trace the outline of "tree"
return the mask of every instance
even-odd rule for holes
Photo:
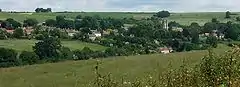
[[[0,27],[0,40],[8,39],[7,38],[7,34],[6,36],[7,32],[5,31],[3,31]]]
[[[59,16],[56,16],[56,24],[58,28],[65,28],[65,16],[61,15],[57,15]]]
[[[218,22],[217,18],[212,18],[212,22],[214,23],[218,23],[219,21]]]
[[[88,47],[84,47],[82,50],[78,50],[74,51],[74,54],[77,56],[78,60],[86,60],[90,58],[91,56],[92,58],[92,54],[95,52],[93,51],[89,48]]]
[[[47,12],[52,12],[52,9],[51,8],[47,8],[46,11]]]
[[[82,19],[82,15],[78,15],[77,14],[76,19]]]
[[[90,28],[91,30],[100,29],[100,24],[98,20],[96,18],[88,16],[85,16],[82,20],[81,22],[83,23],[81,24],[83,28]]]
[[[83,59],[88,59],[92,56],[91,55],[94,51],[87,47],[85,47],[81,50],[83,57]]]
[[[21,23],[14,20],[15,19],[10,18],[6,19],[6,20],[8,24],[9,22],[8,27],[15,28],[13,29],[20,27],[21,27]]]
[[[39,23],[38,22],[37,20],[33,18],[29,18],[29,19],[24,20],[24,25],[25,27],[30,26],[35,26]]]
[[[40,59],[38,55],[35,54],[37,53],[32,52],[24,51],[19,55],[19,59],[21,60],[22,65],[32,65],[38,63],[38,62]]]
[[[45,21],[45,25],[48,26],[52,27],[56,26],[57,23],[56,20],[52,19],[48,19]]]
[[[36,13],[45,12],[52,12],[52,9],[50,8],[45,9],[43,8],[36,8],[35,11]]]
[[[236,21],[240,21],[240,17],[236,17]]]
[[[63,59],[72,60],[73,58],[73,52],[69,49],[71,48],[66,47],[62,47],[61,50],[61,58]]]
[[[49,35],[53,37],[60,38],[61,34],[61,33],[60,29],[55,28],[55,29],[50,30]]]
[[[22,38],[20,37],[24,36],[24,34],[23,29],[19,28],[17,28],[13,33],[13,37],[18,38]]]
[[[239,40],[240,29],[240,25],[236,24],[234,24],[228,23],[228,29],[226,30],[225,37],[228,38],[232,39],[233,40]]]
[[[2,9],[0,9],[0,12],[2,12]]]
[[[213,47],[216,48],[217,48],[218,42],[217,37],[211,35],[211,36],[208,37],[206,41],[206,44],[208,44]]]
[[[17,58],[17,52],[11,49],[4,48],[0,48],[0,67],[4,68],[9,67],[18,66],[19,64],[19,60]]]
[[[175,21],[171,21],[172,22],[169,22],[168,26],[171,30],[173,27],[179,27],[181,25]]]
[[[213,29],[214,30],[217,30],[218,28],[218,24],[213,22],[209,22],[204,24],[202,33],[211,33]]]
[[[170,13],[167,11],[161,11],[154,15],[155,16],[161,18],[165,18],[170,16]]]
[[[40,41],[33,46],[33,49],[36,54],[41,58],[39,59],[44,59],[49,60],[54,62],[59,61],[61,46],[62,48],[61,42],[58,38],[46,36],[45,37],[42,41]]]
[[[231,13],[228,11],[227,10],[225,18],[231,18]]]

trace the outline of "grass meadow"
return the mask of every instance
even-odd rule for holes
[[[34,46],[37,41],[38,40],[16,40],[12,39],[14,40],[0,40],[0,47],[8,48],[16,50],[20,52],[23,51],[32,51],[32,47]],[[105,47],[100,45],[89,43],[77,41],[61,41],[63,46],[69,47],[71,50],[75,50],[80,49],[80,50],[84,48],[84,47],[88,47],[92,49],[93,50],[103,50],[107,48]]]
[[[0,87],[93,87],[88,85],[94,81],[96,76],[95,73],[94,68],[97,64],[97,60],[91,59],[93,60],[75,61],[68,61],[59,63],[49,64],[31,65],[33,66],[16,67],[12,68],[0,69]],[[137,79],[142,79],[146,78],[150,74],[156,72],[160,73],[165,71],[167,68],[170,61],[172,64],[173,68],[178,68],[183,63],[182,60],[186,59],[192,65],[199,63],[202,57],[207,54],[207,51],[193,51],[189,52],[186,52],[167,54],[166,55],[162,54],[142,55],[136,56],[132,56],[114,57],[103,59],[99,59],[101,63],[99,66],[99,72],[102,74],[107,74],[111,73],[113,79],[120,80],[123,78],[128,80],[133,81]],[[217,53],[217,54],[221,54],[230,49],[230,48],[225,45],[221,45],[213,51]]]

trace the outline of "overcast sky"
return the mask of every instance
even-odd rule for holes
[[[168,10],[174,12],[195,12],[216,11],[227,11],[225,10],[234,11],[240,11],[240,0],[0,0],[0,8],[4,10],[11,11],[34,11],[35,8],[40,7],[44,8],[48,8],[48,7],[53,9],[53,11],[67,11],[65,10],[72,11],[116,11],[114,12],[123,11],[151,11]]]

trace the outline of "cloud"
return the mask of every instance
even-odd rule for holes
[[[184,12],[195,11],[193,12],[200,11],[224,11],[228,10],[233,11],[240,11],[240,5],[237,4],[240,3],[240,0],[0,0],[0,7],[4,10],[26,11],[34,11],[35,8],[40,7],[46,8],[50,7],[51,8],[55,11],[63,11],[67,10],[74,11],[155,11],[164,10],[177,11]]]

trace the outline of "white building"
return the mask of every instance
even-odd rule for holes
[[[174,52],[173,51],[173,49],[172,48],[162,47],[159,49],[160,53],[166,54]]]
[[[96,36],[94,37],[101,37],[102,36],[101,32],[100,32],[96,30],[91,30],[92,34]]]

